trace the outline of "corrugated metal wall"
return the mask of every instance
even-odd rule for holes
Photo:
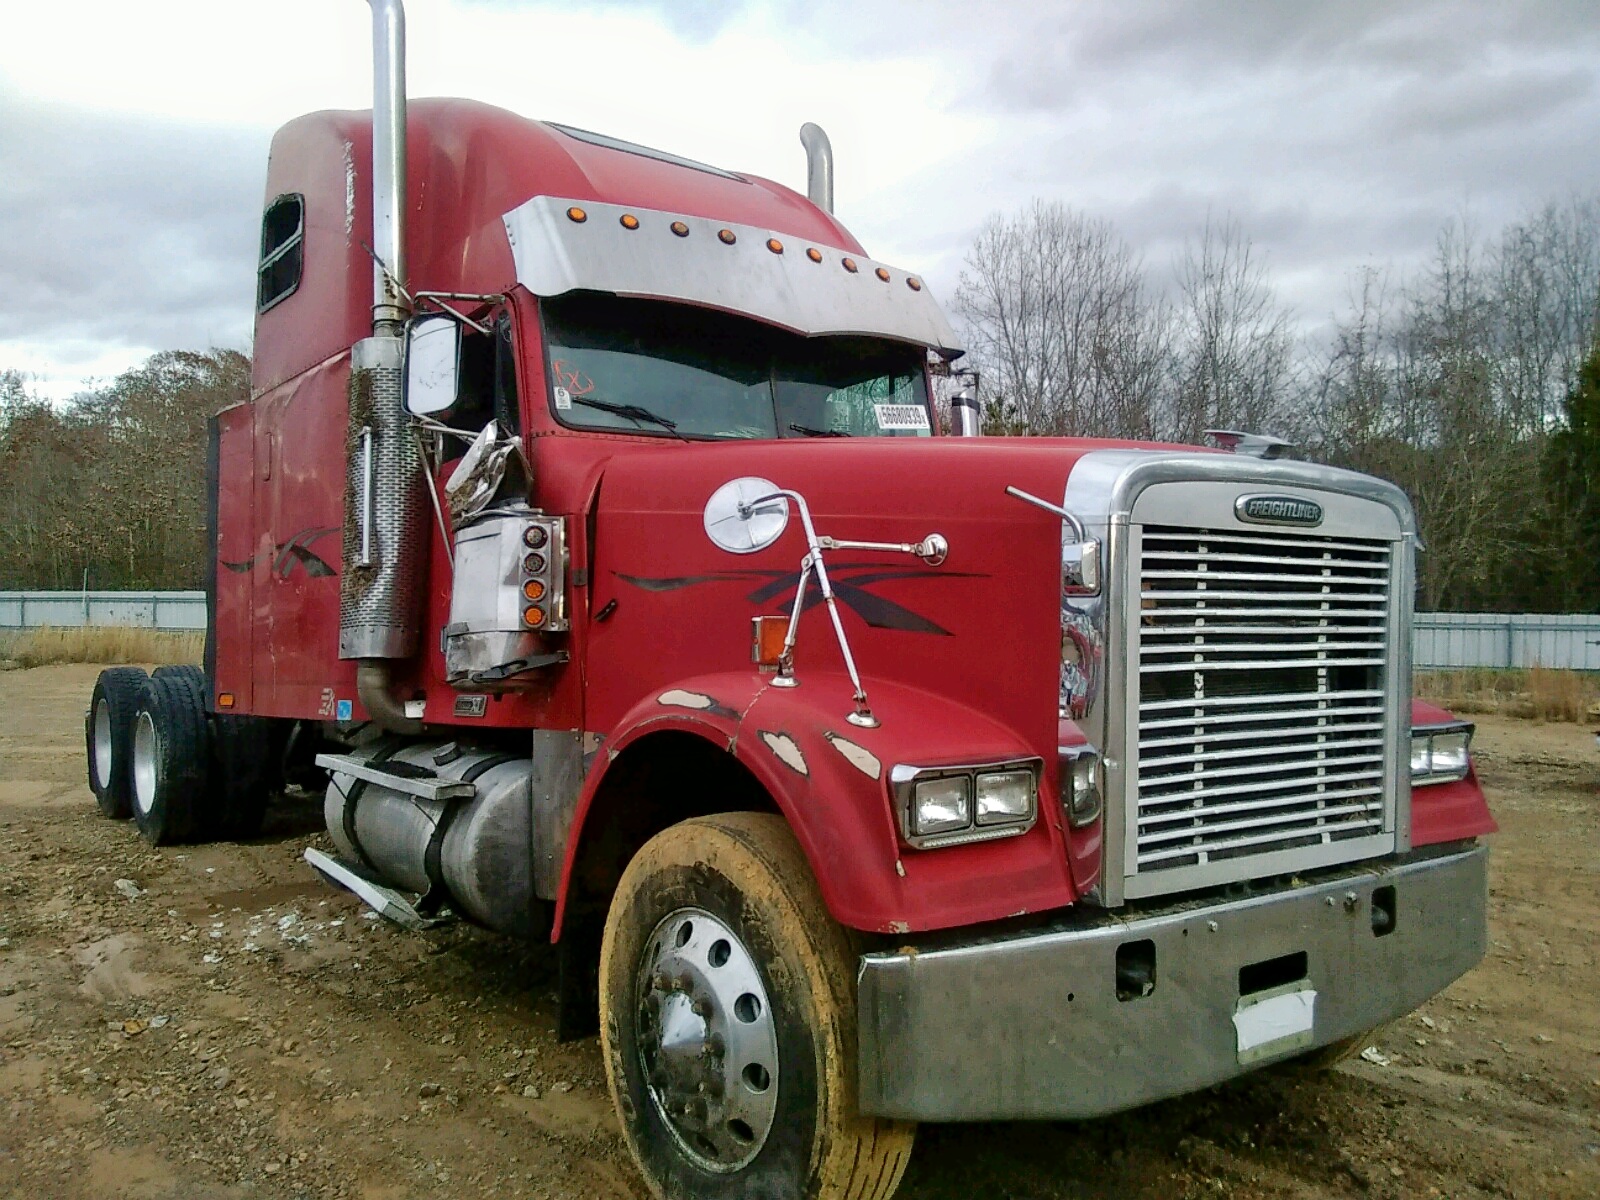
[[[204,630],[207,623],[204,591],[0,591],[0,628],[77,627],[88,625],[132,626],[174,631]]]
[[[1600,615],[1418,613],[1414,625],[1414,663],[1419,668],[1484,667],[1509,668],[1543,667],[1600,671]]]
[[[1464,667],[1546,667],[1600,671],[1600,615],[1584,615],[1418,613],[1414,625],[1414,661],[1418,669]],[[0,591],[0,628],[73,627],[88,625],[126,625],[168,630],[202,630],[206,627],[204,592],[132,592],[88,591],[30,592]]]

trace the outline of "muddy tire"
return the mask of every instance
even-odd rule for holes
[[[141,833],[153,846],[195,840],[204,834],[203,815],[211,763],[210,735],[204,702],[203,683],[185,674],[170,672],[146,680],[136,707],[131,764],[133,815]]]
[[[192,664],[171,664],[154,667],[150,677],[159,678],[170,676],[185,679],[200,687],[203,694],[206,689],[206,679],[202,668]]]
[[[272,722],[268,719],[237,715],[217,714],[211,718],[213,755],[210,792],[204,814],[205,833],[212,838],[237,841],[253,838],[259,833],[270,796],[275,790],[273,765],[275,740]]]
[[[138,697],[147,677],[142,669],[134,667],[113,667],[101,672],[94,687],[85,721],[88,780],[102,814],[113,819],[126,819],[132,815],[130,766],[135,713]]]
[[[609,1084],[628,1146],[655,1195],[672,1200],[887,1200],[899,1184],[913,1145],[915,1124],[862,1117],[857,1111],[855,962],[849,937],[827,912],[803,854],[781,817],[738,812],[682,822],[646,843],[625,870],[605,922],[600,968],[601,1035]]]

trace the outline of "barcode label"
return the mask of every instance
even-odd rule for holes
[[[927,411],[923,406],[914,404],[875,404],[874,409],[879,430],[902,430],[929,431],[931,427]]]

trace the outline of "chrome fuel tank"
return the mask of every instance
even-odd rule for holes
[[[422,894],[422,906],[442,904],[483,926],[517,937],[540,937],[548,926],[547,906],[536,898],[533,882],[532,760],[527,757],[449,742],[431,741],[408,744],[396,751],[385,745],[360,749],[352,755],[389,775],[470,783],[474,790],[468,797],[435,800],[334,771],[325,796],[324,814],[328,832],[346,861],[363,866],[391,885]]]

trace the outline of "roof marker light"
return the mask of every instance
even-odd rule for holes
[[[577,223],[584,223],[587,219],[587,213],[583,208],[576,206],[572,206],[567,209],[567,215],[572,222]]]
[[[632,230],[637,230],[640,226],[639,219],[634,215],[629,213],[623,215],[619,218],[619,222],[625,229]]]
[[[813,248],[807,249],[807,256],[812,262],[820,264],[823,260],[823,256],[819,249]]]
[[[784,251],[784,247],[782,242],[775,238],[771,238],[766,242],[767,247],[772,253],[781,255]]]
[[[859,268],[856,262],[851,257],[844,257],[841,261],[845,270],[851,273],[857,273]]]
[[[914,277],[907,277],[907,286],[914,291],[918,291],[922,290],[922,284],[920,280]]]
[[[719,231],[718,236],[723,243],[729,245],[733,245],[737,240],[736,234],[730,229],[724,228]]]
[[[682,221],[674,221],[670,227],[672,232],[679,237],[688,237],[690,230],[686,223]]]
[[[876,276],[883,282],[890,282],[890,273],[886,268],[880,267],[875,270]]]

